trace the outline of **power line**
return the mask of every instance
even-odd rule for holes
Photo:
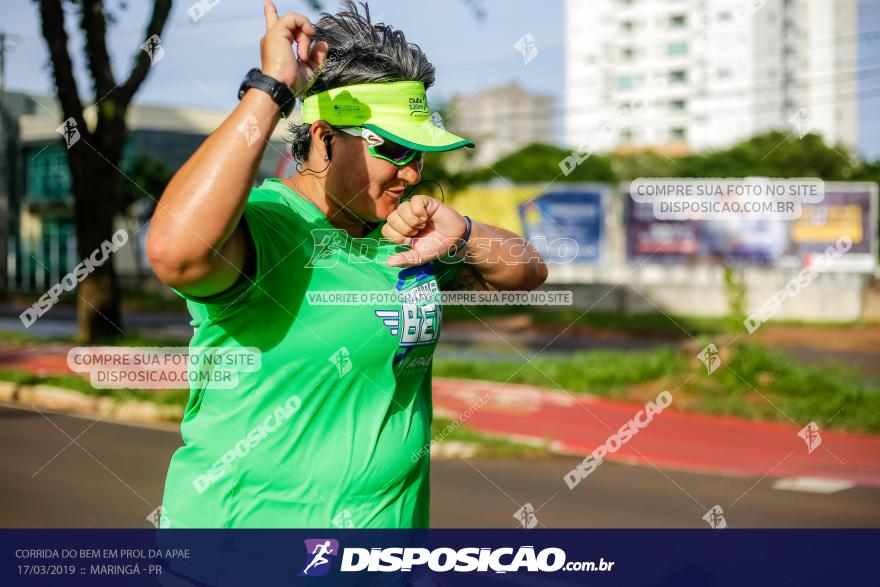
[[[540,119],[547,120],[559,118],[574,118],[593,117],[596,113],[590,110],[602,106],[599,102],[569,102],[563,106],[554,108],[551,112],[537,110],[528,106],[519,106],[513,105],[507,108],[493,109],[491,117],[481,116],[476,119],[500,119],[518,116],[527,116],[532,119]],[[807,100],[802,106],[807,108],[816,106],[831,105],[839,101],[853,100],[862,101],[876,97],[872,94],[868,95],[862,95],[875,90],[880,91],[880,88],[869,88],[863,87],[851,92],[838,92]],[[779,100],[772,100],[753,104],[741,104],[724,107],[724,111],[729,115],[739,116],[746,112],[779,108]],[[690,110],[668,112],[668,116],[692,116],[703,112]],[[677,99],[674,95],[654,102],[662,103]],[[695,96],[690,99],[691,103],[708,96]],[[623,108],[619,107],[613,110],[617,113],[622,114]],[[743,95],[744,94],[724,93],[729,96]],[[577,109],[577,113],[566,112]],[[620,101],[630,102],[619,97]],[[642,110],[635,107],[636,112]],[[711,116],[720,116],[716,113]]]
[[[614,122],[613,118],[608,120],[604,120],[587,128],[586,125],[577,126],[570,124],[563,125],[568,134],[575,133],[594,134],[600,132],[601,124]],[[865,101],[880,98],[880,88],[873,88],[859,91],[858,101]],[[562,117],[557,114],[552,114],[532,111],[524,114],[532,119],[545,120],[551,119],[555,122]],[[721,118],[741,116],[745,114],[731,109],[725,109],[724,113],[714,113],[712,117]],[[835,103],[835,101],[828,102],[820,101],[811,101],[810,106],[821,106]],[[764,104],[745,107],[750,111],[759,110]],[[667,126],[676,126],[687,125],[686,121],[679,124],[670,121]],[[693,113],[682,112],[681,116],[692,117]],[[621,127],[638,124],[639,120],[635,120],[630,125],[620,124]],[[448,125],[452,131],[457,130],[453,122]],[[466,128],[460,128],[460,132],[466,132]],[[842,96],[844,100],[850,96]],[[822,98],[835,97],[833,96],[826,96]]]
[[[699,99],[720,95],[726,97],[756,94],[774,94],[782,92],[784,80],[775,78],[764,78],[739,84],[727,85],[717,90],[707,91],[705,87],[701,88],[699,93],[695,93],[695,86],[690,82],[683,82],[680,87],[682,94],[674,94],[675,86],[669,85],[652,91],[651,88],[629,90],[624,93],[617,90],[612,99],[627,104],[635,100],[650,101],[643,96],[664,92],[664,100],[669,100],[694,98]],[[829,85],[838,85],[843,82],[831,72],[818,72],[812,76],[802,76],[794,79],[798,84],[788,82],[789,88],[797,91],[805,88],[797,86],[805,84],[811,87]],[[856,78],[844,81],[857,82],[859,78],[869,78],[880,75],[880,65],[847,71],[840,75],[856,74]],[[575,108],[593,108],[602,105],[602,102],[586,101],[573,101],[563,98],[560,110]],[[454,96],[449,102],[454,103],[458,100],[470,100],[482,93],[486,93],[499,86],[494,86],[467,96]],[[566,89],[577,89],[581,85],[566,84]],[[596,84],[584,84],[588,87],[594,87]],[[818,76],[829,76],[823,80]],[[874,60],[880,61],[880,56]],[[757,92],[753,89],[757,87]]]
[[[713,92],[718,94],[731,95],[730,89],[743,89],[740,93],[745,94],[749,93],[748,89],[756,85],[783,85],[785,77],[766,77],[748,81],[741,84],[725,85],[726,88]],[[877,69],[873,64],[880,63],[880,56],[876,57],[846,61],[847,67],[851,63],[858,66],[854,69],[847,69],[842,71],[847,75]],[[830,76],[827,81],[818,81],[813,84],[837,84],[841,81],[833,78],[838,69],[811,73],[791,78],[791,83],[803,82],[823,76]],[[566,80],[565,89],[593,88],[597,85],[591,81],[575,82]],[[663,71],[667,74],[672,71],[684,69],[689,70],[694,67],[705,69],[706,65],[688,64],[683,64],[679,66],[671,65],[664,66]],[[475,93],[453,95],[452,100],[474,97]],[[682,90],[689,90],[694,85],[683,85]],[[644,70],[643,75],[652,75],[652,73]],[[655,69],[657,77],[664,75]],[[634,88],[633,94],[635,97],[639,90]],[[703,95],[710,95],[714,93],[710,91]],[[629,97],[620,99],[629,100]],[[868,67],[857,67],[863,65]]]

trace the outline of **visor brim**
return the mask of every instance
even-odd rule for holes
[[[438,152],[449,151],[465,147],[475,147],[475,143],[436,126],[427,120],[423,124],[402,126],[388,125],[378,126],[374,124],[363,124],[363,126],[375,132],[381,136],[400,145],[426,152]]]

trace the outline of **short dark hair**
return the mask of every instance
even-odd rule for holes
[[[362,14],[353,0],[344,0],[341,10],[335,15],[323,13],[316,25],[312,44],[324,40],[330,48],[323,68],[306,95],[313,95],[330,89],[356,84],[401,81],[421,81],[428,88],[435,82],[435,69],[418,45],[408,42],[402,32],[382,23],[371,23],[368,4],[361,2]],[[289,123],[291,156],[298,162],[307,160],[311,145],[310,124]]]

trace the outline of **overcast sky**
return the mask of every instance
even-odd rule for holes
[[[561,98],[564,81],[563,0],[432,0],[415,3],[390,0],[373,0],[369,3],[375,20],[385,21],[404,31],[410,41],[420,44],[437,68],[437,83],[428,96],[435,104],[456,94],[469,95],[482,87],[516,80],[527,88]],[[194,1],[175,1],[172,17],[161,37],[166,54],[151,72],[135,99],[140,103],[231,109],[237,101],[235,94],[245,71],[260,64],[258,41],[264,30],[261,0],[221,0],[194,24],[186,12]],[[36,4],[31,0],[0,0],[3,16],[0,29],[19,35],[7,57],[7,89],[46,94],[53,93],[47,66],[48,56],[39,28]],[[862,0],[860,4],[860,150],[872,158],[880,155],[880,0]],[[128,10],[118,11],[119,21],[111,30],[109,47],[118,80],[130,69],[133,55],[143,41],[143,30],[148,17],[146,8],[151,2],[130,0]],[[68,29],[82,96],[91,92],[81,55],[81,38],[73,18],[68,18]],[[531,34],[538,52],[527,65],[514,45],[526,33]],[[279,12],[295,10],[316,18],[301,0],[279,0]],[[471,4],[481,5],[485,18],[477,18]],[[107,4],[114,8],[120,5],[119,0],[108,0]],[[333,9],[337,3],[324,1],[325,8]]]

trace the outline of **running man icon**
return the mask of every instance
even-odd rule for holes
[[[307,556],[307,564],[300,574],[300,576],[322,576],[327,574],[330,569],[330,560],[328,556],[337,556],[339,547],[338,541],[333,539],[310,539],[305,541]]]

